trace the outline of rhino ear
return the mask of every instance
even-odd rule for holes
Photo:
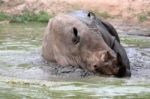
[[[80,41],[80,37],[78,35],[78,31],[76,27],[73,27],[73,32],[74,38],[73,36],[72,41],[75,45],[76,44]]]
[[[101,56],[101,60],[104,62],[106,62],[111,58],[111,54],[107,51],[106,51],[104,52],[103,52]]]
[[[92,19],[95,18],[95,14],[92,12],[88,12],[87,16]]]

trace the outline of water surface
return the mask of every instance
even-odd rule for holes
[[[146,45],[142,46],[137,46],[144,43],[136,44],[135,36],[130,36],[130,41],[128,40],[128,36],[121,36],[122,40],[125,44],[123,45],[128,45],[126,49],[131,62],[132,76],[131,78],[125,78],[123,79],[111,77],[105,77],[93,76],[83,77],[77,74],[73,74],[71,75],[66,73],[65,75],[52,75],[51,71],[56,71],[49,67],[53,64],[50,65],[45,62],[41,56],[41,45],[42,37],[46,24],[32,23],[25,24],[10,24],[0,25],[0,98],[3,99],[60,99],[64,98],[65,99],[102,99],[100,98],[109,99],[115,98],[120,99],[133,98],[138,99],[136,98],[141,98],[150,99],[150,65],[149,67],[150,61],[150,46]],[[147,40],[149,43],[150,38],[139,37],[140,40]]]

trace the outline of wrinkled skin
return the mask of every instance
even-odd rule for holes
[[[114,33],[108,33],[113,30],[110,27],[111,26],[109,23],[108,27],[99,25],[101,21],[101,20],[97,21],[96,17],[90,15],[90,18],[87,12],[82,12],[83,15],[79,15],[78,17],[78,13],[74,12],[77,14],[70,13],[72,14],[61,15],[57,16],[49,21],[43,40],[42,49],[42,55],[46,60],[58,63],[59,64],[65,66],[71,65],[74,66],[78,66],[88,70],[94,72],[107,75],[126,76],[125,72],[122,75],[122,72],[126,71],[126,66],[122,66],[122,60],[120,61],[122,54],[118,51],[122,51],[124,55],[125,54],[126,54],[123,48],[120,44],[119,42],[119,38],[116,40],[118,36],[117,33],[115,35],[111,35]],[[118,49],[118,45],[121,46],[121,49]],[[124,67],[124,70],[120,69],[120,67]],[[103,34],[106,32],[107,35]],[[109,29],[111,30],[107,31],[109,27]]]

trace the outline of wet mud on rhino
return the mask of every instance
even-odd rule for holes
[[[68,66],[68,65],[80,67],[89,71],[106,75],[114,75],[118,77],[129,77],[131,76],[129,59],[128,58],[126,52],[123,47],[120,43],[120,40],[116,31],[112,25],[97,18],[92,12],[84,11],[76,11],[71,13],[58,16],[57,16],[49,21],[43,41],[42,54],[45,59],[52,62],[55,62],[63,66]]]

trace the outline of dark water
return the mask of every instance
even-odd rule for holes
[[[52,71],[49,65],[44,62],[42,58],[40,53],[42,37],[46,24],[29,23],[27,24],[10,24],[0,25],[0,99],[63,99],[61,98],[68,99],[102,99],[100,98],[109,99],[115,98],[119,99],[132,98],[138,99],[136,98],[141,98],[150,99],[150,46],[145,43],[150,41],[149,38],[143,37],[134,37],[136,36],[131,37],[121,35],[121,40],[125,43],[124,46],[131,45],[126,47],[127,52],[131,62],[132,76],[131,78],[126,78],[122,79],[110,77],[101,77],[95,76],[81,77],[75,73],[75,76],[67,75],[53,75],[48,71]],[[146,41],[144,43],[141,41]]]

